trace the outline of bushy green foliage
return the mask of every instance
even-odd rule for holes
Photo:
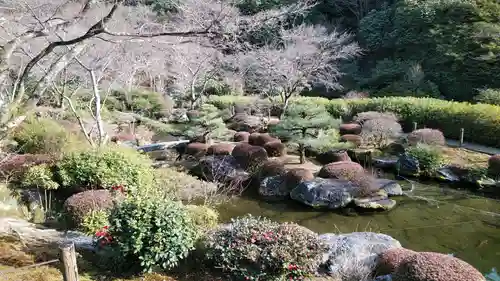
[[[500,106],[500,89],[484,89],[480,91],[479,91],[478,95],[474,98],[477,102],[482,103],[490,104]]]
[[[315,104],[318,106],[326,106],[328,113],[336,118],[348,115],[354,116],[358,113],[367,111],[392,112],[399,116],[404,129],[409,130],[413,129],[413,122],[417,122],[419,127],[425,126],[441,130],[446,138],[459,139],[460,133],[460,129],[464,127],[466,140],[475,143],[497,147],[500,143],[500,106],[485,104],[472,104],[465,102],[457,102],[428,98],[398,97],[393,97],[362,99],[333,99],[300,97],[295,99],[294,102],[299,103]],[[228,100],[235,100],[235,97],[224,96],[216,101],[225,100],[224,104],[231,104]]]
[[[22,177],[20,185],[25,188],[31,188],[35,187],[47,190],[53,190],[58,189],[59,185],[54,179],[54,175],[51,167],[47,164],[42,164],[38,165],[29,167]]]
[[[228,131],[221,115],[225,112],[218,109],[214,106],[210,104],[204,104],[197,112],[198,114],[192,118],[190,118],[190,122],[185,125],[185,129],[184,134],[190,137],[196,137],[201,136],[207,134],[213,138],[218,138],[220,137],[227,138]]]
[[[151,9],[159,15],[165,15],[170,13],[174,13],[178,12],[178,8],[179,2],[178,0],[143,0],[145,5],[147,5],[151,7]]]
[[[444,159],[441,153],[437,148],[427,145],[422,144],[418,144],[417,146],[410,147],[407,151],[409,155],[415,158],[419,163],[419,167],[422,172],[427,175],[432,175],[444,164]]]
[[[110,188],[117,185],[123,185],[127,193],[132,195],[139,194],[146,195],[153,188],[154,176],[154,172],[151,159],[133,149],[116,146],[110,146],[97,150],[88,150],[66,154],[56,166],[56,175],[58,180],[62,187],[69,188],[75,187],[84,188]]]
[[[18,143],[16,150],[18,153],[29,154],[42,154],[59,155],[71,146],[76,144],[78,141],[77,137],[73,136],[62,126],[54,120],[42,118],[32,118],[27,120],[14,132],[12,139]]]
[[[206,206],[194,205],[186,205],[187,210],[195,226],[199,229],[198,234],[201,234],[208,230],[215,228],[217,226],[218,222],[219,215],[217,211]]]
[[[353,147],[352,143],[340,143],[340,135],[338,130],[334,128],[330,128],[332,129],[319,130],[316,138],[309,139],[306,146],[317,153],[321,153],[326,152],[333,149],[344,149]]]
[[[197,237],[197,228],[193,223],[186,208],[181,203],[154,199],[140,200],[133,199],[125,201],[112,211],[110,217],[110,233],[115,240],[122,254],[130,260],[137,261],[140,265],[143,271],[151,271],[155,268],[170,269],[176,266],[183,259],[184,259],[193,248]]]
[[[221,228],[208,234],[205,242],[206,256],[209,261],[213,262],[215,266],[229,273],[239,280],[302,280],[309,275],[315,272],[320,263],[326,246],[318,239],[318,235],[311,231],[295,224],[289,223],[280,224],[264,218],[254,217],[247,215],[233,220],[228,228]]]
[[[109,225],[108,216],[109,218],[109,211],[105,210],[91,210],[90,212],[83,216],[83,220],[80,226],[80,230],[84,233],[88,235],[94,235],[97,231],[101,229],[105,226]]]
[[[110,109],[133,112],[144,116],[157,119],[169,115],[173,109],[174,103],[172,99],[160,93],[141,89],[135,89],[130,91],[120,90],[112,92],[105,105]]]
[[[301,157],[301,163],[304,163],[305,147],[313,140],[318,140],[318,132],[322,129],[327,129],[340,125],[340,120],[336,120],[329,115],[325,107],[308,105],[298,103],[300,104],[291,104],[285,113],[284,118],[275,126],[271,128],[273,134],[298,144]],[[328,137],[323,137],[323,140],[328,141]]]
[[[372,10],[359,22],[358,37],[362,47],[369,50],[370,54],[357,62],[359,69],[352,73],[360,88],[372,90],[376,95],[389,95],[393,93],[399,95],[425,96],[436,97],[441,94],[449,99],[471,100],[477,88],[485,87],[496,88],[500,87],[500,57],[497,55],[500,49],[500,38],[498,34],[500,27],[500,3],[495,0],[472,0],[468,1],[454,0],[437,0],[425,1],[401,0]],[[367,65],[373,65],[367,72]]]

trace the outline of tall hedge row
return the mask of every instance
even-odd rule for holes
[[[389,97],[365,99],[355,99],[349,100],[337,99],[329,100],[324,98],[310,97],[297,97],[294,102],[318,104],[325,105],[332,117],[351,116],[364,111],[390,111],[399,115],[403,126],[406,130],[411,129],[413,122],[417,122],[418,126],[438,129],[442,131],[447,138],[458,139],[460,134],[460,127],[465,129],[465,141],[496,147],[500,147],[500,106],[485,104],[473,104],[465,102],[456,102],[430,98],[398,97]],[[218,96],[212,98],[208,101],[221,109],[230,107],[235,104],[251,104],[256,99],[252,97],[230,96]]]

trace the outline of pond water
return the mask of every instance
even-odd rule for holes
[[[226,222],[235,217],[249,213],[256,216],[264,216],[276,221],[286,221],[295,222],[319,233],[332,233],[362,231],[370,231],[383,233],[398,239],[404,247],[419,251],[431,251],[452,254],[472,264],[482,272],[488,272],[494,267],[500,267],[500,200],[486,198],[467,192],[448,188],[444,185],[415,183],[414,189],[409,196],[394,197],[398,204],[392,211],[366,214],[344,214],[340,212],[314,210],[293,201],[279,202],[266,202],[253,195],[247,195],[240,198],[236,198],[220,207],[221,219]]]

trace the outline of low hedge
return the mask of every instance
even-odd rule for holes
[[[465,129],[465,141],[496,147],[500,147],[500,106],[485,104],[473,104],[465,102],[458,102],[429,98],[401,97],[388,97],[364,99],[353,99],[349,100],[337,99],[329,100],[324,98],[310,97],[296,97],[294,102],[326,105],[328,111],[334,117],[351,117],[358,113],[367,111],[392,112],[396,113],[400,118],[405,131],[410,131],[415,121],[420,128],[424,126],[428,128],[440,129],[448,139],[459,139],[461,127]],[[210,97],[209,102],[221,109],[226,108],[234,104],[243,104],[256,98],[233,96]]]

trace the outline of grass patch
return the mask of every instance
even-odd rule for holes
[[[462,168],[486,168],[488,165],[488,160],[490,156],[487,154],[476,152],[462,148],[443,147],[442,150],[442,155],[445,162],[451,165],[456,166]]]

